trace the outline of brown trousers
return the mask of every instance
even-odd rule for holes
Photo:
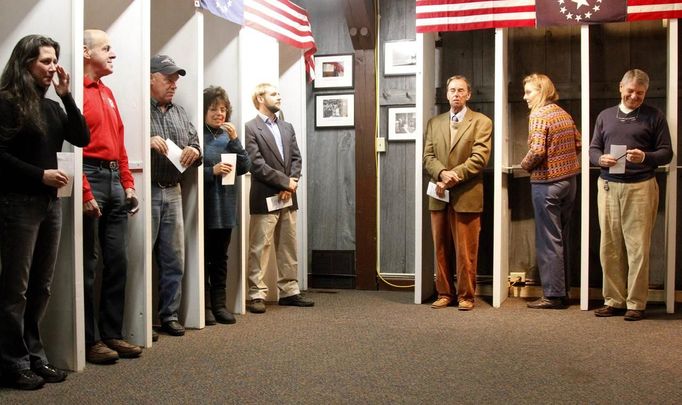
[[[445,211],[431,211],[431,226],[437,261],[436,290],[439,297],[446,297],[453,299],[457,292],[457,301],[474,301],[475,290],[481,214],[456,212],[449,205]],[[453,279],[453,269],[456,264],[457,286],[455,291]]]

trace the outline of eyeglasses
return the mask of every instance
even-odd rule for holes
[[[623,123],[627,123],[636,122],[638,118],[639,112],[639,107],[636,111],[638,112],[633,116],[627,116],[630,114],[622,114],[619,108],[617,108],[616,111],[616,117],[619,121]]]

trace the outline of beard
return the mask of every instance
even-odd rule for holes
[[[266,108],[273,114],[275,114],[280,111],[280,108],[275,105],[267,105]]]

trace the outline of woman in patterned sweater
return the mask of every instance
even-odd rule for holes
[[[524,79],[524,98],[530,110],[528,144],[529,149],[520,166],[531,174],[531,185],[536,227],[536,257],[543,289],[543,297],[527,304],[529,308],[542,309],[561,309],[567,306],[568,278],[567,246],[569,224],[577,189],[577,175],[580,171],[579,155],[581,137],[571,116],[555,103],[559,97],[554,85],[547,76],[540,74],[531,74]]]

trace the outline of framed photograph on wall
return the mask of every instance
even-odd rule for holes
[[[403,41],[398,41],[386,42],[384,48],[384,76],[397,75],[407,75],[416,73],[417,63],[417,49],[415,40],[407,40]]]
[[[315,124],[316,128],[354,127],[354,94],[326,94],[324,95],[316,95]]]
[[[416,123],[416,107],[388,107],[388,141],[415,141],[417,136]]]
[[[316,55],[314,58],[315,63],[316,77],[313,84],[315,89],[332,89],[353,88],[353,54],[339,54],[335,55]]]

